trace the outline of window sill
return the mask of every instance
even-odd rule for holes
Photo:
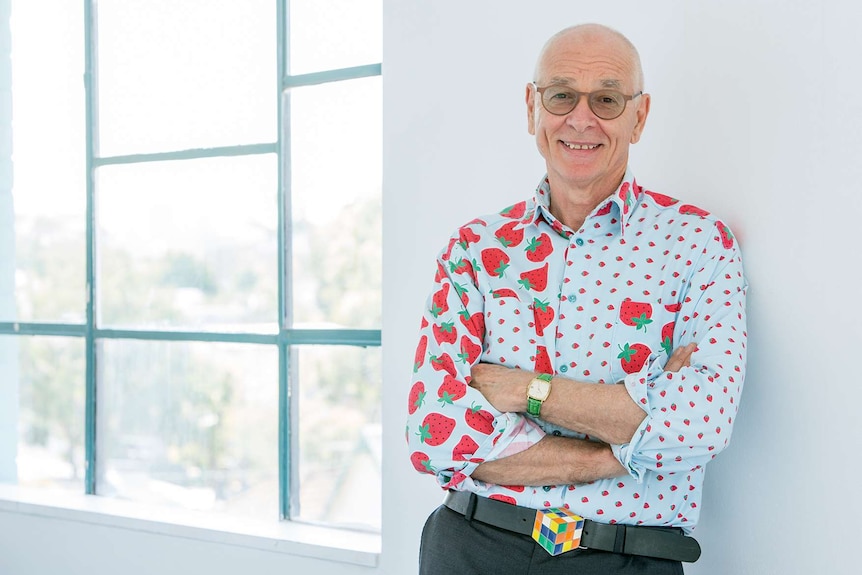
[[[371,567],[377,566],[381,547],[381,534],[284,521],[265,522],[182,510],[160,508],[94,496],[52,492],[9,485],[0,485],[0,513],[14,513],[97,525],[236,546],[330,561],[341,562]]]

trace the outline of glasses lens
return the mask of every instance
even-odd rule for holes
[[[564,115],[569,113],[576,105],[579,97],[579,93],[560,87],[550,86],[543,91],[543,103],[546,109],[551,113],[557,115]]]
[[[603,90],[590,93],[590,107],[595,114],[600,118],[605,119],[612,119],[621,115],[626,105],[626,101],[623,95],[619,92],[612,90]]]

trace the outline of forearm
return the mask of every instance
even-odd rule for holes
[[[514,455],[480,464],[472,474],[473,479],[500,485],[542,485],[579,484],[627,474],[625,470],[616,459],[607,444],[580,439],[551,436],[547,436],[531,447]]]
[[[542,407],[541,415],[544,420],[601,440],[610,444],[621,444],[628,443],[646,416],[645,412],[635,403],[623,385],[607,385],[586,383],[555,377],[551,395]]]
[[[551,392],[541,409],[541,418],[546,421],[612,444],[628,443],[647,414],[633,401],[623,385],[606,385],[581,382],[557,376],[553,378]],[[473,380],[470,385],[477,388],[501,411],[527,412],[526,388],[536,373],[487,364],[481,364],[473,367]]]

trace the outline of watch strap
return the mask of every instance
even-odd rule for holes
[[[527,413],[537,418],[540,414],[543,401],[533,397],[531,397],[528,392],[527,401]],[[538,379],[550,383],[553,377],[552,375],[544,373],[538,373],[534,379]]]

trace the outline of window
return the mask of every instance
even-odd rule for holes
[[[13,144],[0,149],[0,482],[262,519],[280,518],[373,529],[380,527],[381,233],[381,0],[103,0],[34,2],[11,0],[11,61],[0,51],[0,133]]]

